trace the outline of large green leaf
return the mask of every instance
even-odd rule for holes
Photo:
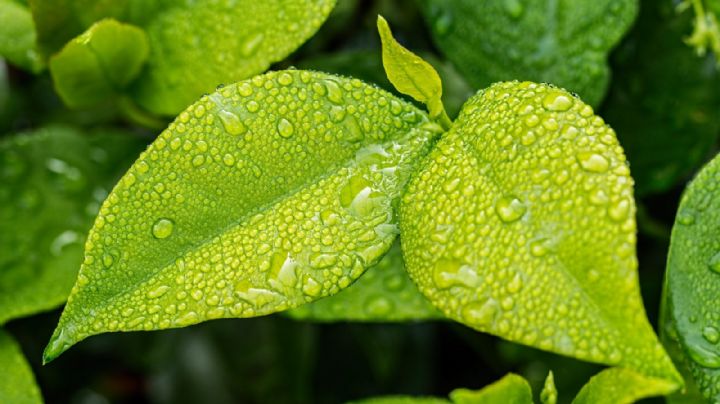
[[[390,247],[397,233],[392,205],[398,197],[419,156],[424,155],[440,130],[420,111],[384,91],[355,80],[306,71],[288,70],[255,77],[205,96],[179,115],[129,170],[104,203],[86,244],[85,258],[76,283],[44,357],[49,361],[82,338],[103,332],[182,327],[212,318],[257,316],[283,310],[338,292],[376,263]]]
[[[21,404],[41,404],[43,400],[30,367],[17,344],[11,336],[0,328],[0,402],[4,403]]]
[[[552,83],[575,92],[592,105],[600,104],[610,78],[606,60],[608,52],[619,40],[632,23],[638,8],[636,0],[605,0],[587,1],[565,0],[535,1],[507,0],[418,0],[440,50],[451,59],[477,89],[483,88],[494,82],[513,79],[529,80]]]
[[[24,5],[13,0],[0,0],[0,57],[6,58],[9,62],[34,72],[41,70],[43,66],[43,60],[36,48],[36,37],[35,26],[28,8]]]
[[[616,131],[631,164],[636,185],[636,192],[640,195],[665,191],[688,176],[709,157],[710,151],[720,133],[720,91],[711,91],[720,87],[720,72],[712,66],[714,62],[711,57],[700,59],[681,40],[690,25],[689,16],[677,16],[671,1],[646,0],[643,4],[636,26],[614,55],[615,72],[606,103],[601,112]]]
[[[528,82],[497,83],[468,100],[450,131],[438,143],[409,183],[400,208],[400,224],[407,269],[421,291],[447,316],[475,328],[517,342],[593,362],[617,364],[679,384],[683,383],[646,320],[638,285],[637,273],[635,207],[627,162],[613,132],[591,108],[564,90]]]
[[[88,135],[72,128],[56,126],[6,138],[0,142],[0,324],[11,319],[28,315],[58,306],[67,298],[82,260],[82,245],[101,201],[144,145],[144,141],[127,133],[97,131]]]
[[[655,378],[650,378],[628,369],[622,368],[610,368],[602,371],[590,379],[588,383],[584,385],[572,403],[577,404],[631,404],[638,400],[654,396],[669,394],[678,388],[673,382]]]
[[[184,0],[164,0],[153,2],[138,0],[106,1],[102,0],[55,0],[32,2],[34,16],[40,28],[39,36],[42,44],[54,43],[58,31],[65,33],[70,26],[85,29],[100,18],[112,18],[142,27],[149,38],[150,54],[147,65],[130,90],[133,97],[142,107],[156,114],[174,115],[205,93],[212,91],[217,86],[251,77],[266,70],[271,64],[284,58],[314,34],[333,8],[336,0],[215,0],[207,2]]]
[[[121,93],[130,82],[136,78],[149,53],[148,39],[144,31],[132,25],[120,23],[112,19],[105,19],[96,23],[83,34],[69,42],[60,52],[53,56],[50,62],[50,69],[57,92],[68,106],[73,107],[89,106]]]
[[[335,295],[302,306],[288,312],[292,318],[319,321],[402,321],[439,318],[443,317],[418,290],[414,284],[409,278],[405,268],[399,243],[396,243],[376,265],[370,268],[351,286]]]
[[[720,178],[720,158],[717,157],[704,167],[687,188],[681,200],[672,233],[667,265],[663,303],[662,331],[667,344],[678,345],[681,349],[677,350],[677,360],[688,371],[703,394],[714,402],[720,399],[720,307],[716,304],[720,286],[720,190],[717,183]]]

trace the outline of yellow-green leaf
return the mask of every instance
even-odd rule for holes
[[[584,385],[574,400],[572,404],[631,404],[638,400],[650,397],[670,394],[678,388],[675,382],[645,376],[632,370],[621,368],[610,368],[604,370],[592,377],[588,383]]]
[[[35,26],[29,9],[24,5],[13,0],[0,0],[0,57],[6,58],[9,62],[32,72],[39,72],[44,66],[43,58],[37,50]]]
[[[66,104],[73,108],[89,106],[122,93],[129,83],[137,77],[149,54],[149,45],[148,38],[144,31],[140,28],[111,19],[105,19],[94,24],[84,33],[71,41],[58,53],[51,58],[49,66],[56,90]]]
[[[414,99],[427,105],[430,117],[436,119],[441,119],[444,125],[450,123],[442,103],[442,83],[437,71],[428,63],[421,58],[398,43],[394,38],[387,22],[382,16],[378,16],[377,25],[382,43],[382,60],[388,79],[399,92],[410,96]]]
[[[475,391],[467,389],[456,389],[450,393],[451,401],[455,404],[533,404],[532,391],[527,381],[522,377],[518,375],[510,373],[505,376],[501,379],[479,390]]]
[[[75,286],[44,356],[49,361],[80,340],[95,334],[112,331],[149,330],[182,327],[214,318],[257,316],[288,309],[340,291],[378,261],[390,247],[397,234],[393,206],[419,157],[425,154],[440,130],[423,112],[384,91],[355,80],[306,71],[288,70],[268,74],[225,87],[199,100],[180,115],[141,156],[107,198],[88,237],[84,260]]]
[[[635,205],[628,164],[612,129],[587,105],[568,92],[551,86],[526,82],[497,83],[468,100],[451,129],[422,163],[410,182],[401,202],[400,221],[407,270],[422,292],[448,317],[480,330],[514,341],[584,360],[627,367],[680,385],[682,381],[645,316],[637,276]]]
[[[405,268],[399,243],[396,243],[382,259],[374,266],[370,268],[354,283],[346,289],[337,294],[302,306],[287,312],[291,317],[301,320],[326,321],[364,321],[389,322],[428,319],[444,318],[418,290],[414,283],[410,279]]]
[[[556,404],[558,397],[558,393],[555,385],[553,372],[551,370],[547,376],[540,394],[540,402],[543,404]]]

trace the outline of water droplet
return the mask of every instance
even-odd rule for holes
[[[264,39],[264,33],[256,33],[256,34],[249,36],[244,42],[241,46],[240,50],[242,55],[246,57],[250,56],[255,53]]]
[[[473,287],[479,285],[479,280],[477,272],[472,267],[457,260],[443,258],[437,261],[433,269],[433,278],[435,285],[439,288],[444,289],[449,288],[454,285],[461,285]]]
[[[102,263],[105,268],[109,268],[112,267],[115,261],[115,257],[114,254],[110,253],[104,253],[102,257]]]
[[[543,99],[543,106],[547,109],[551,111],[556,111],[560,112],[569,110],[573,104],[571,97],[561,92],[557,91],[550,91]]]
[[[610,218],[616,221],[620,221],[624,220],[627,216],[630,210],[630,202],[626,199],[622,199],[608,208],[608,214]]]
[[[77,232],[70,230],[61,233],[51,242],[50,247],[50,253],[56,256],[59,256],[67,246],[81,242],[81,236]]]
[[[716,369],[720,368],[720,355],[704,347],[700,346],[696,344],[687,344],[687,351],[691,359],[697,364],[703,367],[711,369]]]
[[[442,10],[436,17],[435,22],[434,20],[433,26],[436,32],[440,35],[445,35],[449,30],[452,25],[453,21],[452,14],[445,10]]]
[[[292,136],[294,132],[294,127],[287,119],[283,118],[281,118],[278,122],[277,126],[277,130],[280,136],[284,138],[288,138]]]
[[[167,293],[170,289],[167,285],[161,285],[151,290],[147,293],[147,297],[151,299],[159,298],[160,297]]]
[[[327,92],[327,96],[330,101],[337,104],[341,104],[343,101],[343,96],[342,91],[339,86],[335,81],[329,80],[325,80],[324,82]]]
[[[717,344],[720,339],[720,331],[716,328],[712,326],[707,326],[703,328],[702,334],[706,341],[707,341],[712,344]]]
[[[252,86],[249,82],[244,82],[237,86],[238,92],[239,94],[244,97],[248,97],[248,96],[252,95],[253,91]]]
[[[237,115],[229,111],[221,110],[218,114],[227,133],[234,135],[239,135],[245,132],[246,128]]]
[[[203,155],[196,155],[192,160],[192,162],[193,166],[198,167],[202,165],[204,163],[205,159]]]
[[[465,322],[474,326],[479,326],[486,327],[493,323],[495,315],[497,312],[497,302],[493,299],[489,299],[484,302],[473,301],[465,305],[462,310],[462,316]]]
[[[381,296],[373,296],[367,300],[364,306],[365,310],[368,314],[372,316],[376,316],[380,317],[385,316],[391,313],[393,309],[394,304],[390,300],[385,297]]]
[[[303,292],[311,297],[315,297],[319,296],[322,291],[322,286],[314,279],[309,276],[303,285]]]
[[[289,74],[285,72],[284,72],[279,75],[278,80],[278,81],[281,85],[286,86],[292,84],[293,80],[292,76]]]
[[[499,217],[503,222],[510,223],[518,220],[524,215],[527,209],[526,205],[517,198],[512,196],[505,196],[498,200],[495,205],[495,210]]]
[[[331,121],[336,122],[340,122],[344,119],[346,115],[346,111],[344,107],[340,106],[333,106],[330,111],[330,117]]]
[[[228,153],[223,156],[223,163],[227,166],[233,166],[235,163],[235,157],[231,154]]]
[[[609,163],[607,159],[601,155],[596,153],[588,152],[582,152],[578,153],[576,157],[578,162],[584,170],[591,172],[597,173],[601,173],[607,171],[609,167]]]
[[[713,272],[720,273],[720,252],[718,252],[711,257],[708,263],[709,269],[713,271]]]
[[[679,212],[678,217],[677,219],[680,224],[685,225],[690,225],[694,224],[695,220],[695,216],[694,212],[686,210],[682,210],[684,211]]]
[[[179,326],[180,327],[184,327],[198,322],[199,320],[199,316],[193,311],[189,311],[175,320],[175,325]]]
[[[158,239],[164,239],[172,235],[174,228],[174,223],[172,220],[165,218],[160,218],[153,224],[152,231],[153,236]]]

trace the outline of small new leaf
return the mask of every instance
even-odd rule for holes
[[[437,71],[428,63],[421,58],[398,43],[394,38],[387,22],[382,16],[378,16],[377,25],[382,44],[382,55],[383,65],[389,80],[398,91],[409,96],[418,101],[424,103],[427,107],[431,118],[437,119],[447,130],[451,123],[444,109],[442,102],[442,83]]]
[[[31,369],[28,363],[22,353],[19,346],[11,336],[0,328],[0,402],[4,403],[23,404],[42,404],[43,400]]]
[[[290,70],[271,73],[229,86],[199,100],[180,115],[138,159],[105,201],[85,244],[85,257],[75,286],[44,356],[49,361],[83,338],[104,332],[176,328],[222,317],[252,317],[285,310],[341,291],[384,255],[397,237],[396,215],[393,208],[419,157],[425,155],[439,132],[438,125],[429,121],[426,114],[391,94],[356,80],[306,71]]]
[[[645,376],[632,370],[624,368],[610,368],[602,371],[593,377],[586,383],[572,402],[574,404],[630,404],[645,398],[670,394],[677,389],[677,385],[671,381]]]
[[[27,6],[14,0],[0,0],[0,57],[7,59],[10,63],[35,73],[39,72],[44,66],[44,61],[36,46],[36,38],[35,25],[33,21],[32,16]]]
[[[75,108],[90,106],[121,93],[129,83],[137,77],[149,54],[149,41],[147,35],[141,28],[110,19],[106,19],[96,23],[84,33],[71,41],[58,53],[51,58],[49,66],[56,90],[67,106]]]
[[[547,376],[545,380],[543,388],[540,394],[540,398],[541,404],[557,404],[558,393],[555,385],[553,372],[551,370]]]
[[[450,393],[451,401],[455,404],[495,404],[499,403],[510,404],[533,404],[532,391],[528,382],[522,376],[511,373],[505,376],[501,379],[477,391],[466,389],[456,389]]]

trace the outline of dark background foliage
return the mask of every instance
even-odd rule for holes
[[[553,370],[562,402],[567,402],[600,367],[499,340],[450,322],[399,324],[317,324],[297,322],[278,315],[244,320],[217,320],[183,329],[157,332],[101,335],[83,342],[46,367],[40,364],[41,352],[60,314],[59,310],[10,322],[6,328],[18,339],[34,370],[45,399],[50,403],[100,404],[105,403],[336,403],[375,395],[400,394],[444,396],[456,387],[480,388],[512,370],[526,376],[538,392],[549,368]],[[612,78],[609,92],[597,112],[614,127],[629,156],[638,198],[640,278],[648,316],[657,325],[657,314],[670,230],[681,191],[692,174],[715,153],[720,126],[720,79],[711,57],[700,58],[681,41],[691,30],[690,16],[676,14],[670,1],[644,0],[636,24],[611,55]],[[474,92],[433,44],[428,29],[415,2],[406,0],[342,1],[317,35],[275,69],[293,66],[342,73],[390,88],[382,70],[375,18],[380,12],[391,22],[397,39],[432,62],[443,76],[448,112],[454,117],[463,101]],[[36,77],[7,66],[0,70],[0,133],[7,134],[38,127],[50,122],[69,122],[84,126],[105,125],[127,126],[108,108],[68,112],[54,93],[48,74]]]

